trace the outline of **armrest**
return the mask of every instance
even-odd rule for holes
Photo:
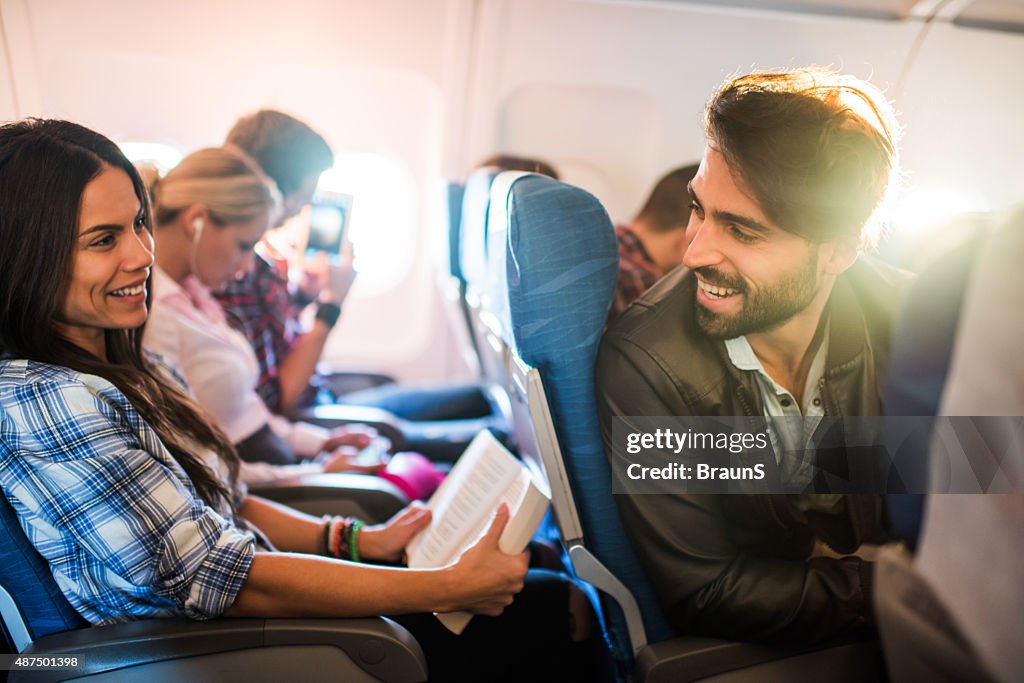
[[[133,676],[148,672],[160,680],[187,672],[225,675],[225,671],[210,667],[225,664],[224,654],[235,653],[234,666],[246,667],[246,661],[254,658],[265,663],[289,654],[288,649],[303,655],[284,662],[297,680],[322,677],[325,672],[315,670],[316,662],[330,660],[326,653],[334,654],[333,667],[348,667],[361,677],[387,681],[424,681],[427,677],[426,660],[419,645],[410,633],[385,617],[360,620],[267,620],[222,618],[208,622],[190,622],[175,620],[149,620],[69,631],[38,639],[22,654],[40,656],[60,653],[77,654],[83,658],[82,665],[72,673],[68,670],[11,672],[10,680],[50,681],[98,675],[97,681],[119,671]],[[256,673],[252,680],[269,680],[267,676]]]
[[[498,436],[504,434],[508,427],[492,416],[481,418],[435,421],[405,422],[402,428],[406,438],[406,446],[408,450],[418,451],[428,456],[432,461],[439,462],[454,463],[465,450],[474,437],[482,430],[497,427]]]
[[[311,515],[338,514],[357,517],[369,522],[385,521],[408,504],[409,500],[401,490],[386,480],[375,476],[348,474],[317,474],[250,488],[251,493],[289,506]]]
[[[331,666],[353,665],[364,677],[388,681],[424,681],[427,677],[426,662],[419,644],[404,628],[385,618],[355,619],[224,619],[202,622],[171,620],[148,620],[82,629],[53,635],[37,640],[22,655],[43,656],[63,653],[79,655],[83,661],[79,669],[12,672],[10,682],[22,680],[51,681],[121,672],[132,676],[151,670],[157,680],[187,671],[194,673],[205,670],[208,676],[236,677],[216,666],[228,662],[249,668],[245,662],[254,660],[268,662],[290,653],[300,655],[279,663],[287,666],[297,680],[341,673],[337,669],[326,672],[310,668],[332,660]],[[268,675],[249,671],[248,680],[272,680]],[[221,657],[230,653],[240,655],[233,660]]]
[[[648,645],[637,655],[634,673],[635,683],[662,683],[700,680],[714,676],[716,681],[740,683],[748,681],[813,679],[835,681],[854,681],[877,680],[879,676],[879,646],[872,633],[865,632],[809,646],[781,647],[755,643],[729,641],[707,638],[683,637]]]
[[[376,428],[381,435],[390,439],[395,450],[403,450],[405,446],[405,437],[403,427],[403,421],[390,412],[378,408],[340,404],[328,404],[304,408],[289,414],[290,418],[330,428],[352,423],[363,423]]]
[[[392,376],[376,372],[353,370],[348,370],[343,367],[330,365],[322,361],[318,366],[320,384],[336,395],[359,391],[389,384],[393,384],[398,381]]]

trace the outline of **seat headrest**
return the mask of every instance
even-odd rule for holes
[[[496,168],[484,168],[474,171],[468,178],[464,190],[462,208],[459,252],[462,275],[467,284],[482,290],[486,283],[487,267],[487,223],[491,184],[500,171]]]
[[[507,278],[507,244],[510,190],[515,183],[531,173],[516,171],[505,171],[494,177],[491,186],[487,225],[487,275],[483,293],[483,305],[500,329],[500,336],[510,349],[515,350],[515,344],[512,332],[508,301]]]
[[[544,372],[551,358],[568,359],[592,375],[597,347],[612,300],[618,268],[617,242],[611,222],[601,203],[586,191],[544,176],[530,175],[519,179],[510,186],[507,207],[509,222],[507,274],[513,330],[517,349],[524,361]],[[572,337],[573,349],[566,349],[567,330]]]
[[[460,260],[460,239],[463,197],[465,186],[461,183],[448,181],[445,185],[445,198],[446,238],[443,242],[444,252],[443,271],[460,281],[464,282]]]

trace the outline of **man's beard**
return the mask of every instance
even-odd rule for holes
[[[789,277],[766,288],[753,291],[738,277],[731,278],[710,267],[695,269],[708,284],[739,290],[743,300],[742,308],[738,313],[726,315],[713,312],[698,303],[697,308],[697,321],[703,332],[714,339],[724,340],[750,334],[768,331],[783,324],[805,309],[817,295],[817,253],[812,251],[805,266]]]

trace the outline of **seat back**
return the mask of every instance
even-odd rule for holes
[[[0,615],[17,651],[22,651],[35,640],[50,634],[80,628],[89,625],[74,609],[63,595],[53,578],[48,563],[36,550],[23,532],[15,512],[5,496],[0,495]]]
[[[466,286],[460,259],[462,208],[465,186],[458,182],[446,182],[443,188],[443,202],[442,233],[432,241],[432,259],[435,269],[438,289],[441,295],[444,314],[463,365],[476,377],[480,375],[479,350],[472,328],[471,318],[465,299]]]
[[[486,236],[487,270],[482,299],[483,306],[487,313],[487,324],[490,332],[504,342],[508,349],[514,350],[514,341],[511,329],[508,301],[506,255],[508,230],[507,225],[507,200],[509,189],[518,179],[531,174],[518,171],[505,171],[496,176],[491,183]],[[482,352],[500,354],[496,350],[499,345],[492,339]],[[503,368],[507,365],[506,360],[503,356],[497,358]]]
[[[567,490],[560,494],[553,491],[553,504],[576,574],[602,591],[606,633],[622,671],[629,671],[633,657],[648,641],[655,642],[674,636],[624,531],[611,492],[611,477],[599,429],[594,386],[594,367],[598,348],[617,280],[618,250],[613,226],[600,201],[585,191],[543,176],[527,175],[509,184],[505,205],[508,234],[506,263],[509,310],[516,358],[528,377],[532,369],[535,380],[524,387],[532,394],[531,421],[541,447],[546,474],[555,489],[563,481]]]
[[[482,168],[471,173],[466,182],[463,194],[460,228],[458,238],[458,260],[462,279],[467,285],[479,291],[483,289],[486,280],[487,258],[487,223],[491,184],[500,171],[496,168]]]
[[[488,283],[488,218],[491,184],[500,171],[496,168],[482,168],[472,173],[467,180],[463,201],[459,254],[462,274],[465,279],[465,299],[470,321],[470,331],[479,355],[482,383],[486,386],[503,385],[503,366],[495,361],[494,354],[487,351],[488,335],[493,331],[483,307]]]
[[[950,367],[970,271],[981,239],[971,239],[940,258],[909,287],[894,323],[891,354],[886,379],[885,412],[893,416],[937,416]],[[906,541],[911,549],[916,548],[923,521],[925,498],[924,494],[891,494],[886,497],[887,520],[891,534]],[[932,439],[932,430],[910,435],[887,435],[890,453],[902,453],[902,460],[897,464],[901,471],[914,473],[917,482],[926,483],[928,455]]]
[[[452,280],[459,284],[464,283],[460,261],[460,242],[462,207],[464,188],[462,183],[450,181],[442,183],[441,192],[441,214],[436,222],[431,224],[432,229],[429,236],[429,246],[430,258],[436,275],[441,283]]]
[[[447,248],[447,270],[446,274],[454,278],[461,283],[465,282],[462,274],[459,249],[460,249],[460,240],[462,213],[462,207],[465,189],[465,185],[458,182],[447,182],[445,186],[445,193],[447,238],[444,242]]]

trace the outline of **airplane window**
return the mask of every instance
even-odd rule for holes
[[[890,228],[889,237],[880,244],[880,256],[895,265],[917,273],[940,254],[955,248],[959,244],[971,238],[976,222],[964,219],[967,214],[995,209],[977,190],[941,188],[934,186],[921,185],[907,189],[893,202],[887,211],[883,211],[883,218]]]
[[[925,233],[959,214],[976,211],[983,211],[991,208],[977,193],[943,188],[920,187],[909,189],[892,207],[891,218],[893,226],[897,230],[913,234]]]
[[[349,236],[355,252],[355,267],[359,274],[353,289],[353,296],[371,296],[380,294],[396,286],[407,273],[412,264],[416,241],[416,182],[406,166],[394,158],[372,153],[342,153],[337,156],[335,165],[321,175],[318,186],[320,190],[353,195],[353,201]]]
[[[117,144],[132,163],[149,162],[155,165],[162,176],[177,165],[184,156],[181,152],[167,144],[151,142],[128,142],[124,141]]]

